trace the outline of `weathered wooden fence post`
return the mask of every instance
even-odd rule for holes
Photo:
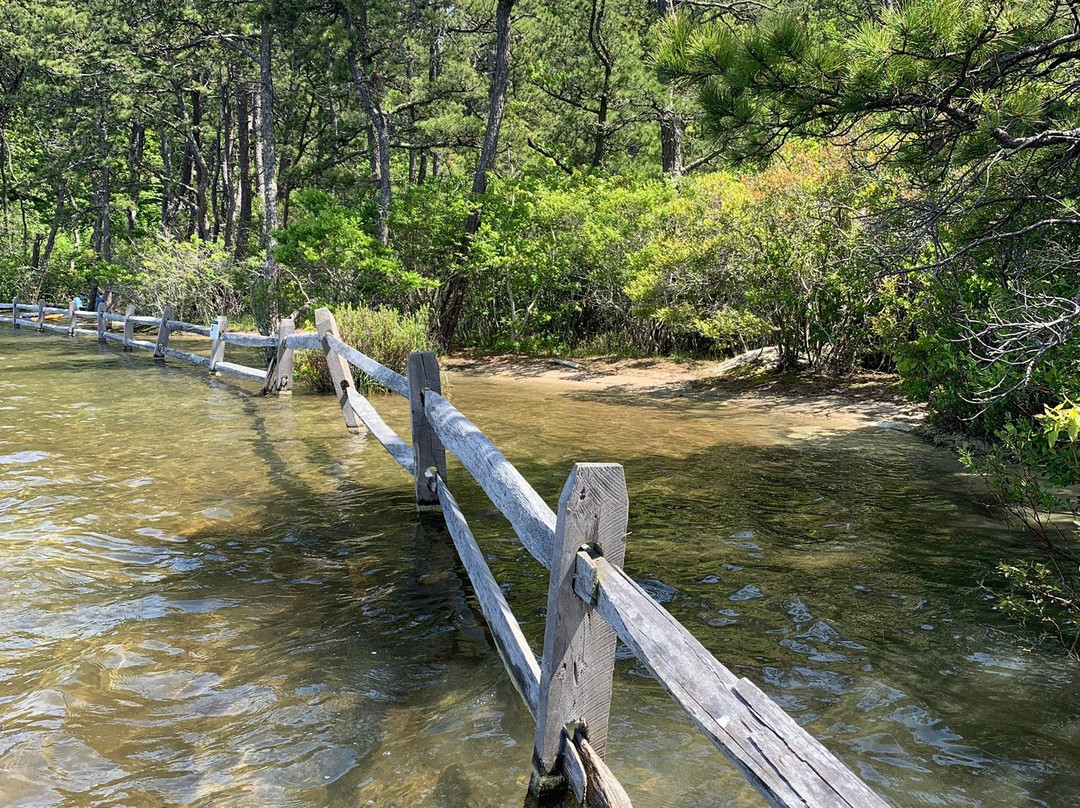
[[[69,337],[74,336],[77,326],[77,307],[74,299],[73,298],[69,304],[68,311],[69,316],[68,323],[68,333]]]
[[[17,330],[20,328],[19,319],[19,298],[15,296],[12,301],[13,309],[12,307],[13,329]]]
[[[175,311],[174,306],[170,305],[166,305],[163,310],[156,340],[155,351],[153,355],[153,359],[164,359],[165,355],[165,350],[168,346],[170,334],[169,321],[173,319]]]
[[[216,321],[211,330],[211,338],[210,361],[209,369],[212,374],[216,371],[216,367],[219,362],[224,360],[225,343],[224,336],[227,331],[228,325],[228,320],[226,316],[222,315],[217,317]]]
[[[132,344],[134,324],[130,319],[135,313],[135,306],[129,303],[125,310],[125,315],[123,323],[123,342],[122,344],[123,350],[129,352],[133,350]]]
[[[42,332],[44,331],[45,315],[45,311],[46,305],[44,299],[38,299],[38,306],[37,331]]]
[[[333,315],[327,308],[320,308],[315,311],[316,328],[321,341],[330,376],[339,401],[347,428],[359,430],[361,423],[359,418],[348,403],[347,389],[355,389],[355,383],[347,361],[333,350],[326,339],[326,335],[331,334],[340,340],[340,335]]]
[[[97,326],[98,342],[105,342],[105,335],[107,328],[107,322],[105,318],[106,306],[104,302],[98,304],[97,309]]]
[[[412,441],[415,464],[415,487],[417,506],[420,510],[439,509],[438,495],[428,488],[425,472],[433,466],[445,482],[447,474],[445,449],[441,440],[428,420],[424,409],[424,395],[426,390],[441,394],[441,379],[439,366],[435,354],[430,352],[411,352],[407,365],[407,376],[409,387]]]
[[[293,381],[294,350],[286,345],[287,338],[295,333],[295,322],[292,317],[281,319],[278,326],[278,343],[272,368],[273,374],[267,376],[265,392],[275,391],[280,394],[291,394]]]
[[[616,634],[598,614],[575,594],[573,587],[576,554],[586,544],[615,566],[623,566],[629,503],[622,465],[578,463],[571,472],[560,497],[551,567],[530,790],[539,795],[567,788],[562,765],[562,747],[566,726],[575,724],[601,759],[605,752],[612,687]]]

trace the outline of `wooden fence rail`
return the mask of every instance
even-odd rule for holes
[[[510,678],[536,721],[530,791],[540,796],[570,790],[581,805],[630,808],[630,799],[605,762],[616,638],[621,639],[700,729],[773,808],[889,808],[887,804],[753,683],[735,675],[622,569],[629,506],[622,466],[615,464],[574,464],[554,512],[482,431],[440,394],[439,368],[433,354],[413,353],[404,376],[342,342],[330,311],[316,311],[317,334],[295,334],[291,320],[283,323],[275,337],[231,333],[223,316],[211,328],[173,320],[171,307],[157,317],[97,314],[21,304],[16,299],[0,308],[11,311],[13,327],[28,323],[64,333],[86,334],[211,368],[215,372],[263,383],[264,390],[290,391],[293,350],[320,349],[326,357],[346,425],[355,431],[364,427],[415,480],[417,506],[439,508]],[[504,515],[529,553],[550,572],[543,652],[534,654],[447,484],[445,450],[451,451]],[[394,432],[355,386],[353,367],[410,402],[412,445]],[[223,361],[225,345],[274,349],[267,371]],[[169,346],[169,334],[178,330],[212,339],[209,359]],[[158,327],[156,343],[132,338],[134,325]],[[98,331],[77,328],[78,319],[97,317]],[[67,314],[67,325],[45,324],[46,314]],[[111,322],[124,323],[124,337],[107,332]],[[36,312],[36,320],[25,320],[19,312]]]
[[[276,337],[227,331],[227,318],[219,317],[211,327],[173,319],[174,308],[168,305],[159,316],[135,315],[133,306],[128,306],[124,314],[106,312],[103,303],[95,312],[76,309],[73,302],[66,308],[48,305],[40,300],[36,305],[22,304],[16,298],[10,303],[0,303],[0,311],[10,310],[14,329],[24,325],[35,329],[76,336],[95,336],[99,341],[117,343],[126,351],[137,349],[152,352],[155,359],[171,358],[209,369],[213,373],[262,384],[265,392],[290,391],[292,386],[291,346],[287,346]],[[274,360],[280,360],[282,353],[289,353],[286,376],[270,376],[267,370],[225,361],[224,354],[226,345],[250,348],[274,349]],[[169,335],[176,332],[197,335],[211,340],[209,357],[169,346]],[[157,330],[155,341],[136,339],[135,327]],[[89,320],[97,322],[94,330],[79,327],[79,320]],[[48,316],[66,317],[67,323],[48,322]],[[112,333],[111,325],[120,325],[120,333]],[[280,361],[271,361],[272,366],[284,366]]]

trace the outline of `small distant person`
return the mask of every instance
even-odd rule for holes
[[[95,311],[101,306],[105,303],[105,298],[103,294],[99,291],[96,298],[95,303],[94,309]]]
[[[78,310],[84,310],[84,303],[80,295],[76,294],[72,301],[77,311]]]

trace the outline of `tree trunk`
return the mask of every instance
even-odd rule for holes
[[[171,212],[173,208],[172,191],[172,150],[167,130],[162,126],[160,133],[160,154],[162,163],[161,194],[161,225],[163,232],[171,232]]]
[[[417,184],[418,172],[417,150],[411,147],[408,151],[408,180],[410,184]],[[414,92],[415,62],[411,49],[406,57],[406,79],[410,89],[410,93]],[[410,138],[415,137],[417,119],[416,108],[411,106],[408,111],[409,120]]]
[[[683,173],[682,150],[682,140],[686,127],[686,122],[674,108],[673,95],[669,92],[667,103],[657,108],[662,150],[662,170],[666,176],[676,181],[680,179]],[[657,11],[661,20],[675,15],[674,0],[657,0]]]
[[[392,195],[390,168],[390,134],[389,121],[381,106],[381,95],[379,83],[374,74],[368,49],[367,3],[363,0],[358,5],[358,16],[355,20],[346,7],[344,17],[349,38],[346,54],[351,78],[370,121],[369,142],[373,140],[373,168],[377,182],[378,238],[384,246],[389,244],[389,217]]]
[[[224,153],[223,143],[224,107],[226,103],[225,99],[221,97],[216,118],[214,141],[210,164],[211,168],[209,212],[212,218],[212,224],[210,228],[211,238],[216,244],[220,240],[224,205],[224,194],[222,190]],[[223,87],[223,83],[219,82],[219,87]]]
[[[108,143],[103,110],[95,120],[94,127],[98,137],[98,146],[100,165],[100,172],[95,204],[97,215],[94,231],[94,247],[105,262],[111,263],[113,259],[111,223],[111,182],[108,149]]]
[[[498,141],[505,109],[507,89],[509,84],[510,59],[511,12],[515,0],[498,0],[496,15],[496,28],[497,40],[495,69],[492,76],[489,107],[489,115],[479,162],[475,171],[472,192],[474,196],[480,196],[487,191],[488,173],[494,164],[497,153]],[[471,230],[467,230],[468,235],[473,236],[477,232],[480,220],[478,214]]]
[[[237,230],[235,245],[235,255],[237,259],[243,258],[250,236],[252,212],[252,193],[250,133],[252,127],[248,88],[241,82],[237,88],[237,134],[239,211]]]
[[[274,93],[272,80],[271,45],[271,27],[268,14],[264,14],[261,26],[260,49],[260,112],[262,157],[263,231],[266,257],[263,272],[263,279],[272,284],[277,279],[277,269],[273,253],[276,242],[274,232],[278,226],[278,194],[276,170],[277,162],[274,133]],[[271,324],[267,321],[266,328]]]
[[[682,142],[686,124],[685,120],[671,108],[667,108],[660,111],[660,120],[662,155],[662,167],[665,175],[676,181],[680,179],[683,172],[682,149]]]
[[[37,233],[34,240],[31,256],[31,268],[36,271],[42,268],[41,252],[45,234]],[[37,288],[40,291],[42,284],[39,275],[39,280]],[[36,295],[31,299],[36,299]]]
[[[498,0],[496,12],[496,60],[491,82],[488,120],[480,157],[474,175],[472,190],[475,206],[466,223],[461,247],[440,308],[437,338],[441,346],[447,350],[451,347],[463,308],[467,286],[467,278],[463,268],[472,241],[479,229],[482,215],[482,195],[487,191],[488,173],[494,164],[497,153],[499,136],[505,108],[510,71],[510,50],[511,16],[514,0]]]
[[[63,219],[65,208],[65,200],[68,194],[67,181],[61,180],[58,187],[56,198],[56,206],[48,237],[45,244],[42,259],[42,266],[47,267],[49,263],[55,244],[56,238]]]
[[[188,208],[189,214],[186,227],[186,234],[189,238],[194,233],[195,218],[189,213],[195,209],[195,202],[191,197],[194,168],[190,118],[184,97],[184,88],[181,81],[177,80],[172,83],[177,105],[177,117],[181,124],[184,137],[184,146],[180,168],[179,179],[175,189],[173,211],[171,217],[179,223],[180,210],[182,206]]]
[[[590,46],[603,68],[603,78],[598,110],[593,155],[591,162],[592,168],[600,168],[606,152],[611,79],[614,63],[603,37],[602,27],[605,10],[605,0],[592,0],[590,17],[589,40]]]
[[[210,174],[203,151],[202,134],[201,128],[203,111],[203,97],[200,90],[192,90],[190,94],[192,111],[189,130],[190,144],[195,173],[195,189],[194,230],[200,240],[205,242],[209,240],[207,191],[209,186]]]
[[[4,125],[0,123],[0,182],[2,202],[2,225],[5,238],[8,234],[10,225],[9,218],[9,184],[7,168],[9,160],[9,150]]]
[[[220,160],[222,175],[222,191],[224,212],[224,245],[228,249],[234,246],[237,208],[237,198],[233,172],[234,150],[235,143],[233,133],[234,122],[233,115],[233,105],[229,90],[233,85],[233,78],[231,68],[221,92],[222,100],[221,125],[223,144]]]
[[[145,146],[145,136],[146,128],[142,123],[132,122],[129,144],[129,166],[128,191],[130,203],[127,213],[128,234],[133,234],[138,226],[139,210],[141,195],[141,183],[140,178]]]
[[[429,93],[434,94],[434,86],[442,75],[443,67],[443,53],[445,38],[445,32],[441,27],[432,31],[432,38],[429,50],[428,87]],[[418,184],[423,184],[427,178],[429,157],[428,150],[425,149],[421,154],[417,180]],[[437,178],[438,174],[438,152],[431,149],[430,159],[432,179]]]

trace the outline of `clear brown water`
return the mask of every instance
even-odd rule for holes
[[[0,330],[0,806],[505,806],[522,804],[531,753],[532,721],[506,678],[438,521],[416,519],[409,480],[378,445],[343,430],[335,401],[320,397],[258,398],[250,387],[83,341]],[[552,503],[574,460],[618,460],[625,464],[632,506],[627,568],[735,672],[753,679],[896,806],[1074,806],[1080,804],[1080,668],[1052,653],[1025,651],[978,582],[1017,539],[991,519],[949,455],[895,431],[838,429],[830,419],[757,404],[621,398],[521,381],[454,377],[452,397]],[[763,804],[632,658],[617,662],[609,761],[639,806],[754,806]],[[532,641],[542,634],[546,580],[475,485],[453,464],[449,479]],[[407,435],[404,401],[385,398],[377,406]]]

